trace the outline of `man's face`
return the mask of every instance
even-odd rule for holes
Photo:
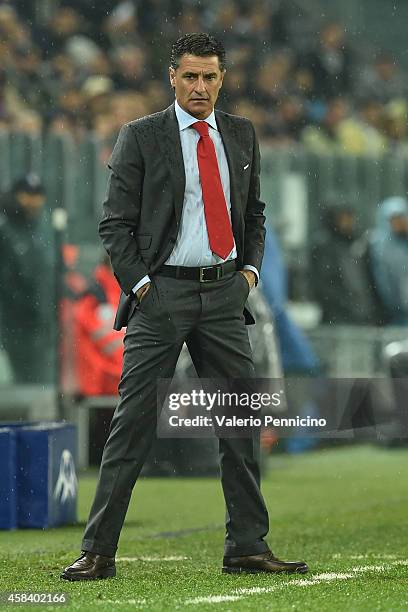
[[[175,90],[176,98],[180,106],[187,112],[198,119],[202,120],[207,118],[212,112],[222,85],[225,72],[220,70],[218,56],[201,57],[189,54],[185,54],[180,59],[179,66],[175,69],[170,67],[169,72],[171,85]]]
[[[44,205],[45,201],[45,196],[41,193],[36,193],[18,192],[16,196],[17,200],[20,205],[28,215],[34,217],[38,215],[41,211]]]
[[[392,230],[395,235],[402,237],[408,237],[408,216],[401,214],[399,215],[395,215],[390,218],[390,225]]]
[[[343,234],[348,235],[352,233],[354,228],[355,222],[355,218],[353,213],[349,211],[342,211],[337,214],[336,219],[336,225],[339,231]]]

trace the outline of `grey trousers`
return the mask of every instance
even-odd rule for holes
[[[124,343],[125,348],[122,377],[119,386],[120,399],[112,420],[109,437],[104,448],[97,489],[84,535],[82,550],[114,557],[134,485],[155,437],[157,418],[157,378],[172,378],[183,343],[187,343],[198,376],[205,378],[254,378],[254,369],[251,350],[243,315],[243,309],[250,287],[242,273],[234,272],[219,280],[205,283],[156,275],[148,292],[130,316]],[[221,478],[227,510],[225,547],[224,556],[241,556],[260,553],[270,550],[264,539],[268,531],[268,513],[260,491],[259,445],[259,431],[254,430],[246,438],[219,438]]]

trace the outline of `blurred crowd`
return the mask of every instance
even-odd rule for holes
[[[310,252],[310,281],[313,297],[322,310],[322,323],[332,325],[370,325],[374,326],[391,325],[408,326],[408,199],[398,196],[391,196],[379,204],[373,228],[363,232],[358,225],[358,209],[350,203],[332,202],[327,205],[323,224],[313,237]]]
[[[0,346],[5,349],[15,382],[34,382],[52,376],[52,349],[55,344],[53,324],[58,310],[62,334],[61,359],[64,388],[72,388],[84,395],[114,394],[121,369],[124,333],[113,332],[113,323],[120,290],[106,255],[97,265],[90,278],[81,274],[78,266],[79,246],[65,244],[62,250],[62,259],[58,262],[56,240],[50,231],[46,205],[46,190],[38,176],[31,173],[15,181],[10,190],[0,195],[0,257],[9,265],[0,267]],[[352,205],[337,201],[327,203],[325,222],[311,238],[309,265],[309,298],[319,306],[322,323],[328,325],[408,326],[408,199],[398,196],[392,196],[383,201],[378,208],[374,228],[364,232],[359,229],[357,211]],[[285,372],[315,372],[319,367],[318,361],[307,341],[287,312],[288,290],[288,274],[278,238],[272,228],[268,226],[260,288],[250,306],[256,314],[260,336],[252,339],[257,347],[258,368],[276,369],[276,365],[270,364],[266,355],[277,354],[267,330],[272,316],[282,367]]]
[[[224,41],[227,50],[228,70],[220,103],[224,110],[249,117],[254,123],[261,139],[280,145],[303,144],[319,152],[342,151],[357,155],[365,153],[381,154],[390,151],[408,152],[407,115],[408,78],[392,55],[379,49],[366,60],[341,23],[315,20],[307,13],[302,15],[302,26],[299,30],[299,9],[294,1],[268,0],[231,0],[203,3],[186,0],[63,0],[50,3],[0,0],[0,128],[31,133],[69,133],[79,141],[90,131],[103,140],[112,141],[124,122],[164,108],[173,98],[167,75],[171,43],[187,31],[209,31]]]

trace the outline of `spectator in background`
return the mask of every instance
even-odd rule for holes
[[[350,94],[352,89],[352,66],[354,58],[350,48],[346,40],[344,26],[337,22],[327,22],[322,28],[317,48],[308,53],[301,62],[302,66],[310,71],[313,77],[314,88],[313,95],[313,99],[326,100],[338,96]]]
[[[378,155],[384,154],[388,148],[388,142],[383,132],[384,125],[384,116],[383,107],[375,100],[360,100],[358,113],[352,113],[349,100],[341,95],[327,102],[327,106],[322,106],[322,119],[311,125],[306,125],[301,134],[301,139],[305,145],[319,153],[345,153],[355,155],[371,154]]]
[[[91,128],[96,117],[102,114],[108,115],[111,111],[111,98],[114,87],[112,80],[105,76],[95,75],[87,78],[81,89],[82,96],[83,96],[85,120],[88,127]]]
[[[380,204],[376,221],[376,227],[371,236],[369,246],[370,262],[376,290],[387,312],[389,324],[398,325],[408,325],[408,202],[405,198],[394,196],[387,199]]]
[[[104,23],[104,30],[108,36],[109,42],[111,47],[116,48],[124,46],[137,46],[140,42],[140,35],[138,29],[138,23],[136,7],[133,1],[127,0],[119,3],[116,7],[115,6],[107,16]]]
[[[307,104],[312,109],[314,106],[314,102],[312,101],[314,85],[313,75],[310,70],[301,66],[298,62],[294,67],[291,77],[290,88],[291,94],[302,100],[305,105]],[[323,106],[316,102],[318,111]]]
[[[309,342],[300,329],[295,323],[287,312],[288,292],[288,284],[287,271],[275,231],[268,227],[266,235],[264,259],[261,277],[261,288],[273,316],[276,326],[276,332],[279,342],[282,365],[285,374],[311,375],[316,374],[319,368],[319,362]]]
[[[277,238],[273,230],[269,227],[266,234],[264,260],[261,276],[261,289],[272,312],[279,347],[283,370],[286,377],[285,394],[289,415],[318,416],[318,410],[315,400],[315,386],[313,378],[318,375],[321,370],[321,365],[309,341],[287,311],[288,291],[287,272]],[[305,437],[299,437],[295,436],[285,441],[286,450],[290,452],[300,452],[316,445],[316,439]],[[297,430],[298,435],[307,433]]]
[[[119,92],[112,97],[111,104],[111,111],[113,114],[115,121],[116,135],[123,124],[135,119],[139,118],[145,115],[148,107],[148,101],[145,95],[136,92],[132,92]]]
[[[144,88],[143,93],[146,105],[146,109],[150,109],[149,112],[157,112],[171,103],[170,95],[167,88],[165,88],[162,82],[155,80],[151,80]]]
[[[357,242],[359,234],[356,228],[356,215],[354,210],[351,206],[344,204],[329,205],[325,212],[324,226],[315,236],[311,250],[310,267],[310,278],[313,284],[312,289],[316,300],[322,310],[322,322],[326,324],[369,325],[377,325],[380,315],[373,291],[364,251],[359,246]]]
[[[406,157],[408,156],[408,105],[406,100],[400,99],[396,99],[385,105],[383,110],[384,116],[383,122],[384,124],[384,134],[388,141],[389,148],[393,152]]]
[[[257,102],[268,110],[274,109],[281,99],[288,95],[290,76],[292,65],[292,59],[289,53],[284,52],[280,52],[267,57],[262,65],[258,68],[255,79],[255,87]]]
[[[179,16],[179,25],[180,31],[185,32],[195,32],[200,31],[201,27],[202,19],[202,9],[197,6],[190,6],[186,5]]]
[[[259,40],[261,31],[265,36],[260,39],[264,47],[270,41],[271,45],[276,48],[286,48],[290,46],[289,21],[288,9],[287,4],[278,0],[260,0],[260,2],[254,4],[249,1],[250,12],[253,28],[252,26],[253,38]]]
[[[40,114],[34,111],[28,110],[19,113],[15,118],[11,126],[13,131],[22,133],[34,136],[39,136],[42,131],[43,123],[42,118]]]
[[[44,187],[36,175],[30,174],[15,183],[11,191],[2,197],[0,207],[0,256],[2,263],[0,270],[0,307],[2,315],[1,341],[8,355],[13,374],[14,382],[25,383],[39,383],[50,382],[53,377],[48,357],[52,354],[50,327],[52,329],[53,279],[53,244],[46,234],[43,212],[45,201]]]
[[[78,262],[80,251],[79,246],[74,244],[64,243],[61,250],[63,272],[60,298],[58,306],[59,314],[59,364],[60,368],[59,375],[59,383],[61,391],[65,396],[76,397],[78,390],[77,369],[76,365],[77,353],[76,346],[74,342],[74,314],[76,302],[86,291],[89,285],[88,280],[78,269]]]
[[[84,127],[80,122],[76,114],[68,111],[56,110],[55,112],[50,114],[48,118],[47,127],[49,133],[53,135],[67,135],[72,138],[73,138],[74,142],[78,143],[84,138]]]
[[[140,32],[146,41],[151,40],[157,35],[158,25],[160,22],[160,31],[166,36],[170,36],[174,34],[176,29],[177,17],[183,12],[184,4],[183,0],[132,0],[136,6],[137,16]]]
[[[343,151],[355,155],[361,155],[365,154],[376,155],[384,154],[387,150],[388,144],[383,132],[384,124],[384,110],[382,105],[376,99],[370,99],[366,100],[361,100],[358,105],[358,112],[355,116],[350,116],[340,123],[337,134],[340,146]]]
[[[79,90],[84,77],[81,72],[76,66],[74,62],[70,57],[63,53],[59,53],[52,58],[52,60],[45,62],[44,69],[44,75],[48,94],[53,107],[58,105],[58,97],[70,89]]]
[[[121,0],[98,0],[97,2],[94,0],[60,0],[59,4],[63,7],[66,6],[75,10],[79,14],[80,14],[83,21],[87,26],[87,31],[92,38],[105,49],[106,41],[104,31],[104,26],[107,17]],[[22,0],[20,1],[24,2],[27,0]]]
[[[257,102],[255,99],[255,91],[253,83],[252,50],[247,41],[243,41],[239,47],[233,47],[230,54],[230,64],[228,68],[228,73],[231,77],[226,84],[225,92],[223,89],[220,95],[220,104],[225,111],[234,114],[238,114],[237,105],[246,100],[252,104]]]
[[[280,145],[289,146],[300,141],[305,124],[305,117],[304,108],[301,100],[294,96],[283,97],[278,105],[274,113],[269,117],[267,134],[273,139],[273,145]]]
[[[352,154],[381,153],[389,149],[408,157],[407,116],[401,110],[408,93],[408,79],[390,54],[379,53],[373,65],[364,65],[358,83],[354,83],[352,67],[358,64],[358,56],[351,48],[342,25],[338,21],[323,24],[317,44],[309,35],[313,27],[313,11],[306,12],[280,0],[226,0],[204,6],[187,0],[72,0],[60,0],[39,11],[23,0],[0,4],[0,64],[4,73],[0,94],[0,127],[36,134],[44,127],[62,133],[72,129],[76,143],[88,132],[102,129],[100,117],[108,112],[99,108],[95,121],[86,93],[89,78],[110,79],[119,95],[131,91],[146,97],[147,112],[155,112],[170,102],[166,87],[167,41],[183,32],[210,29],[226,41],[229,51],[229,84],[220,100],[222,110],[246,115],[256,123],[259,134],[265,140],[285,146],[300,142],[321,153],[337,151]]]
[[[257,133],[262,139],[266,138],[268,125],[268,114],[264,107],[252,101],[252,98],[242,98],[236,104],[234,113],[247,118],[253,123]]]
[[[228,48],[235,47],[238,41],[244,38],[242,30],[243,25],[240,10],[239,3],[234,0],[224,0],[215,6],[215,13],[213,11],[211,28],[215,37],[223,37],[225,47]]]
[[[28,24],[24,24],[19,18],[14,8],[6,5],[0,5],[0,39],[3,43],[7,43],[12,49],[16,47],[28,44],[30,37],[30,30]],[[8,67],[8,63],[13,61],[10,55],[7,59],[7,63],[5,67]]]
[[[112,77],[116,90],[141,90],[146,79],[146,74],[149,73],[148,59],[144,51],[139,46],[127,44],[116,49],[113,55],[114,65],[114,71]]]
[[[28,108],[14,87],[8,82],[6,72],[0,68],[0,125],[8,129],[13,130],[19,117],[29,110]]]
[[[245,40],[251,46],[253,57],[259,59],[264,54],[270,53],[271,49],[278,52],[286,47],[288,43],[287,18],[284,5],[280,0],[252,0],[254,1],[240,3],[240,18],[241,30]],[[256,68],[256,60],[253,67]]]
[[[56,102],[57,109],[63,112],[74,115],[80,123],[85,124],[86,119],[86,115],[84,111],[85,107],[85,99],[81,90],[75,87],[64,89],[58,96]]]
[[[37,48],[30,46],[20,46],[15,49],[14,56],[15,56],[14,69],[10,77],[10,82],[29,109],[45,115],[49,110],[50,101],[43,76],[42,71],[41,57]]]
[[[327,104],[321,107],[321,117],[317,116],[314,123],[311,123],[305,127],[301,134],[301,140],[308,148],[322,154],[333,152],[341,149],[339,134],[341,130],[342,126],[349,115],[349,105],[347,99],[339,96],[328,101]]]
[[[77,378],[79,387],[78,392],[82,395],[116,395],[122,365],[124,332],[118,332],[113,329],[116,310],[120,295],[120,289],[111,269],[109,259],[106,255],[93,272],[93,280],[86,292],[77,300],[74,313],[75,325],[75,335],[77,350]]]
[[[243,99],[251,97],[250,77],[249,73],[242,65],[238,64],[228,69],[228,83],[224,89],[222,96],[222,99],[228,111],[234,114],[236,113],[235,109],[237,104]]]
[[[85,36],[88,26],[86,21],[80,13],[71,6],[59,6],[53,13],[47,24],[43,27],[33,28],[33,37],[34,41],[41,49],[43,58],[47,59],[51,59],[57,55],[66,52],[69,41],[77,36]]]
[[[368,98],[375,100],[383,104],[389,103],[393,100],[406,98],[408,94],[408,81],[407,77],[399,67],[395,58],[389,53],[383,52],[378,55],[373,65],[367,66],[355,87],[355,93],[357,97]]]

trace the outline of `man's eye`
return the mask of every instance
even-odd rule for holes
[[[207,77],[207,80],[214,80],[215,78],[215,76],[213,75],[211,75]]]

